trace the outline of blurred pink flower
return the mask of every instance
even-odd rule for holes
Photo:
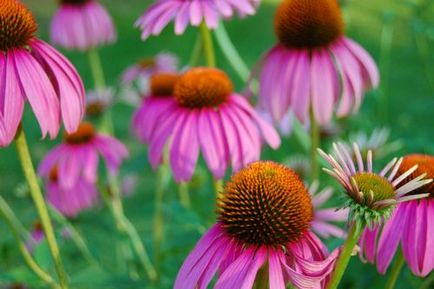
[[[147,39],[150,35],[159,35],[163,29],[167,26],[169,22],[174,21],[174,30],[177,35],[183,34],[189,23],[193,26],[199,26],[203,21],[209,28],[213,29],[218,26],[219,21],[222,17],[227,18],[231,18],[235,12],[244,15],[251,15],[255,13],[255,8],[250,0],[157,0],[154,4],[150,6],[140,18],[136,22],[136,26],[142,30],[141,36],[143,40]]]
[[[116,34],[111,17],[103,6],[96,0],[61,0],[59,8],[53,18],[51,25],[51,39],[54,44],[59,45],[67,49],[84,51],[106,44],[113,43],[116,39]]]
[[[164,147],[168,144],[170,164],[175,178],[177,182],[191,180],[201,150],[208,167],[216,179],[222,179],[230,162],[234,171],[239,170],[247,164],[260,158],[261,145],[263,139],[273,148],[279,147],[280,139],[274,128],[258,116],[256,112],[243,97],[233,92],[233,84],[223,71],[210,68],[193,68],[185,73],[170,86],[163,82],[153,87],[154,95],[144,101],[143,105],[135,115],[133,125],[137,134],[141,140],[149,144],[149,158],[154,169],[161,163]],[[173,90],[173,95],[167,95]]]
[[[344,36],[344,26],[340,8],[335,0],[304,1],[300,0],[284,0],[278,8],[275,18],[275,30],[279,41],[277,45],[267,53],[263,60],[263,67],[260,75],[259,108],[272,115],[274,121],[279,123],[288,113],[292,113],[303,123],[309,123],[309,111],[312,110],[315,119],[321,126],[331,122],[335,109],[338,117],[357,112],[362,102],[365,90],[377,87],[379,83],[379,74],[375,63],[368,53],[358,44]]]
[[[51,46],[35,37],[37,25],[30,11],[20,2],[12,0],[3,0],[0,9],[0,21],[1,25],[0,34],[0,90],[0,147],[8,146],[14,138],[22,118],[25,100],[28,100],[38,121],[44,138],[48,133],[52,139],[59,133],[61,117],[68,133],[76,130],[84,114],[85,102],[85,96],[83,84],[76,70],[68,60]]]
[[[147,59],[143,59],[127,68],[123,73],[121,77],[122,82],[124,85],[128,85],[135,81],[139,79],[144,79],[147,84],[151,76],[158,73],[172,73],[177,71],[179,62],[178,58],[174,55],[170,53],[160,53],[153,58]]]
[[[81,185],[84,188],[89,188],[88,183],[95,184],[97,180],[98,171],[99,155],[103,158],[111,174],[116,174],[122,161],[128,156],[128,150],[121,142],[111,136],[98,134],[90,123],[82,122],[75,133],[69,134],[65,134],[65,141],[48,153],[39,166],[39,174],[43,177],[49,177],[51,172],[54,167],[58,166],[58,183],[61,188],[66,189],[71,189],[75,186]]]
[[[52,204],[59,212],[65,216],[72,218],[82,211],[90,208],[99,202],[99,194],[95,183],[91,183],[82,176],[79,176],[71,186],[64,187],[59,184],[59,171],[57,166],[52,168],[46,184],[47,198],[48,202]]]
[[[391,218],[383,225],[365,230],[360,241],[360,244],[362,248],[361,257],[371,263],[376,263],[377,269],[381,274],[385,274],[400,244],[405,259],[412,272],[417,276],[424,277],[431,273],[434,269],[434,252],[432,248],[434,241],[434,185],[431,183],[416,190],[416,194],[430,194],[427,198],[407,202],[399,204]],[[434,178],[434,157],[427,155],[408,155],[404,159],[398,172],[399,176],[407,170],[417,164],[419,168],[411,174],[408,178],[413,179],[422,174],[426,174],[430,178]]]
[[[303,183],[295,172],[281,165],[271,162],[255,162],[235,174],[220,193],[217,205],[218,221],[201,239],[185,261],[176,278],[174,289],[185,289],[206,288],[217,273],[214,289],[223,289],[238,288],[249,289],[254,288],[257,273],[262,269],[268,284],[263,284],[268,288],[285,288],[288,283],[298,288],[323,288],[334,266],[339,250],[336,250],[330,255],[321,241],[310,230],[313,213],[313,208],[309,194]]]
[[[333,190],[331,187],[327,187],[319,192],[318,193],[319,184],[316,180],[309,188],[309,192],[312,198],[312,204],[314,208],[314,218],[312,222],[312,230],[317,234],[324,238],[334,237],[343,238],[347,235],[344,230],[331,222],[340,222],[342,223],[348,221],[348,209],[328,208],[322,208],[325,203],[331,198],[333,194]]]
[[[87,92],[86,107],[86,116],[99,116],[105,112],[113,103],[114,94],[114,90],[111,88],[107,88],[103,89],[98,89]]]

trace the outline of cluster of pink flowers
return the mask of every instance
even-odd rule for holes
[[[379,86],[379,72],[373,59],[360,45],[345,36],[341,8],[336,0],[284,0],[278,5],[274,21],[277,43],[259,62],[257,101],[236,92],[233,81],[223,70],[213,67],[209,34],[222,20],[253,15],[261,2],[257,0],[156,0],[135,23],[142,31],[142,39],[159,34],[173,20],[176,35],[183,34],[189,25],[200,26],[209,67],[194,65],[181,69],[177,57],[167,52],[137,62],[125,70],[120,81],[129,102],[137,106],[132,118],[132,130],[140,142],[147,146],[149,162],[154,170],[168,165],[176,184],[191,182],[201,157],[216,183],[230,176],[222,187],[217,186],[216,222],[200,239],[179,270],[173,289],[207,288],[212,284],[215,289],[258,288],[283,289],[290,285],[300,289],[319,288],[335,289],[358,241],[361,260],[376,264],[379,272],[384,275],[399,249],[414,275],[425,277],[434,270],[434,252],[429,249],[434,242],[434,156],[416,154],[393,159],[378,173],[372,160],[380,157],[375,149],[385,143],[385,133],[377,133],[370,139],[349,145],[334,142],[332,154],[318,148],[319,155],[331,166],[322,170],[338,181],[346,199],[346,204],[331,205],[334,190],[330,187],[320,189],[318,179],[311,180],[309,187],[296,170],[272,161],[261,161],[261,151],[266,144],[276,151],[281,145],[281,139],[273,124],[291,128],[294,116],[314,134],[316,125],[329,126],[334,119],[356,114],[361,106],[366,91]],[[46,155],[39,165],[38,174],[46,182],[46,200],[64,216],[72,218],[98,204],[101,193],[110,196],[112,187],[106,188],[99,170],[102,159],[107,172],[106,180],[117,180],[122,163],[129,155],[128,148],[113,136],[109,110],[116,102],[117,91],[105,86],[101,71],[94,71],[96,89],[86,95],[82,81],[73,65],[53,47],[36,37],[37,26],[31,12],[19,0],[3,0],[0,7],[0,147],[8,147],[26,126],[22,121],[25,102],[29,102],[44,137],[48,134],[52,140],[58,135],[62,122],[65,128],[63,140]],[[94,60],[97,47],[116,42],[116,31],[109,12],[96,0],[62,0],[51,24],[51,41],[66,49],[90,53]],[[318,235],[322,238],[348,238],[348,242],[330,252]],[[123,215],[117,223],[130,236],[132,229]],[[40,225],[34,233],[32,244],[41,241],[45,235]],[[316,161],[316,143],[312,135],[312,159]],[[314,166],[307,166],[305,174],[314,176]],[[122,214],[122,204],[117,205],[117,215]],[[132,243],[137,246],[137,236]]]

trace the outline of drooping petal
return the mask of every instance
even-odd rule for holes
[[[272,289],[284,289],[286,288],[283,275],[282,268],[282,264],[281,266],[279,255],[275,253],[276,252],[270,250],[269,255],[268,261],[269,267],[269,288]]]
[[[59,97],[62,118],[67,132],[71,133],[75,131],[84,115],[85,107],[85,97],[84,86],[78,73],[72,64],[63,56],[53,48],[41,40],[33,40],[31,45],[33,54],[45,70],[51,81],[55,90]]]
[[[8,51],[8,56],[12,57],[19,79],[22,92],[28,100],[40,125],[43,137],[48,133],[52,139],[57,135],[60,127],[60,104],[53,86],[49,78],[39,63],[27,51],[18,49]]]
[[[199,119],[198,111],[191,111],[187,113],[184,121],[180,122],[178,126],[174,128],[173,135],[173,141],[170,147],[170,163],[175,179],[177,182],[190,180],[194,172],[199,154],[199,145],[197,124]]]

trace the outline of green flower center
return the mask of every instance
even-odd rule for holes
[[[359,191],[363,193],[364,201],[368,200],[370,195],[372,194],[374,203],[375,202],[390,199],[395,199],[396,193],[395,189],[391,183],[387,179],[376,174],[372,173],[362,172],[364,173],[358,173],[352,177],[356,183],[359,189]]]

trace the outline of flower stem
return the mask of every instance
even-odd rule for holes
[[[25,135],[23,129],[20,127],[17,132],[16,139],[16,145],[22,168],[26,179],[29,186],[30,192],[39,215],[45,234],[54,263],[59,280],[62,289],[67,289],[68,285],[66,275],[61,258],[60,252],[57,243],[45,201],[39,186],[37,178],[31,158]]]
[[[202,37],[199,33],[195,42],[195,44],[190,57],[189,64],[190,67],[194,67],[195,66],[199,63],[203,49],[203,42]]]
[[[398,278],[402,268],[403,268],[405,261],[401,250],[398,250],[397,256],[395,262],[388,280],[386,285],[385,289],[393,289],[395,286],[396,282]]]
[[[318,124],[316,122],[313,111],[311,108],[310,115],[310,125],[311,147],[311,171],[312,181],[318,180],[319,174],[319,167],[317,150],[320,146],[320,133]]]
[[[189,184],[186,182],[182,182],[178,184],[178,191],[181,205],[185,208],[190,208],[191,206],[190,198],[189,193]]]
[[[354,223],[351,228],[346,240],[344,244],[341,252],[335,265],[335,268],[331,276],[330,281],[326,289],[336,289],[338,286],[341,280],[348,265],[350,259],[352,255],[353,250],[357,243],[361,235],[365,225],[361,225],[357,223]]]
[[[133,248],[146,272],[147,276],[151,281],[155,281],[158,277],[156,271],[151,262],[144,246],[136,229],[129,219],[125,216],[121,196],[119,182],[116,176],[108,173],[108,179],[111,192],[110,201],[110,205],[112,212],[117,224],[118,231],[122,234],[126,234],[130,241]],[[99,55],[97,50],[91,48],[88,52],[89,61],[93,76],[96,89],[104,89],[106,85],[104,74]],[[106,111],[103,123],[103,131],[112,135],[114,135],[114,127],[112,117],[110,111]]]
[[[200,30],[202,38],[204,51],[205,53],[206,63],[208,67],[215,67],[216,65],[215,53],[213,43],[212,36],[208,27],[207,26],[205,22],[202,22],[200,26]]]
[[[155,192],[155,204],[154,227],[154,241],[153,239],[154,245],[155,265],[158,269],[160,259],[161,245],[163,241],[164,235],[164,224],[163,205],[163,201],[164,191],[167,186],[170,179],[170,173],[166,164],[164,163],[158,168],[157,182]]]
[[[23,226],[5,200],[0,196],[0,214],[2,215],[10,229],[17,243],[25,262],[29,268],[31,270],[44,282],[54,289],[59,289],[59,286],[52,277],[41,268],[39,266],[35,261],[29,252],[26,246],[22,240],[20,235],[23,230]]]
[[[103,68],[102,66],[100,57],[98,51],[95,49],[89,49],[87,55],[88,53],[88,58],[91,70],[95,85],[95,88],[99,89],[103,89],[107,86],[106,85]]]
[[[83,255],[89,263],[90,264],[94,265],[98,265],[98,262],[97,262],[88,248],[84,239],[71,223],[61,214],[53,207],[50,205],[48,205],[48,209],[50,214],[53,218],[54,220],[60,224],[70,232],[71,236],[71,238],[77,247],[82,253]]]
[[[228,62],[239,76],[242,81],[247,81],[250,75],[250,70],[238,52],[236,48],[232,42],[226,30],[223,22],[220,22],[218,27],[214,30],[214,34],[216,38],[217,43],[228,61]]]

